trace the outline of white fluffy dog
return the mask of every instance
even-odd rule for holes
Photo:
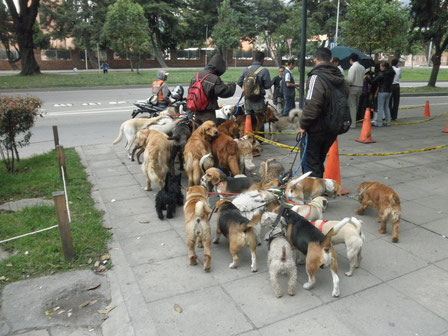
[[[291,209],[309,221],[314,221],[319,220],[323,218],[323,214],[328,204],[327,198],[320,196],[313,199],[310,204],[298,205],[294,205]]]
[[[223,122],[230,119],[232,116],[232,114],[234,106],[232,105],[225,105],[220,108],[221,109],[215,110],[216,118],[219,119],[223,119],[222,123]]]
[[[296,294],[297,271],[296,264],[294,260],[294,255],[290,244],[286,238],[286,223],[282,217],[279,222],[266,236],[266,240],[268,240],[268,245],[269,249],[267,261],[272,288],[276,297],[282,297],[282,292],[278,277],[282,274],[288,275],[288,294],[292,296]],[[262,222],[273,224],[277,215],[274,213],[266,212],[262,217]]]
[[[345,244],[347,249],[347,256],[349,260],[350,266],[350,270],[344,274],[347,276],[351,276],[353,273],[355,268],[359,268],[362,257],[361,254],[362,247],[365,237],[362,231],[362,221],[358,220],[356,217],[352,217],[350,221],[339,230],[336,235],[332,236],[331,240],[334,245],[339,244]],[[339,221],[328,221],[318,220],[313,223],[323,234],[327,234]]]

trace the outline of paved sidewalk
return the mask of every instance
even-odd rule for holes
[[[307,280],[303,265],[298,267],[298,288],[296,297],[275,298],[271,289],[266,264],[267,249],[264,245],[257,249],[258,273],[250,273],[250,255],[245,248],[239,253],[241,260],[239,268],[235,270],[227,268],[231,260],[226,239],[212,246],[212,271],[205,274],[200,265],[193,267],[188,265],[182,209],[180,207],[174,219],[161,221],[157,219],[154,207],[155,191],[147,192],[142,189],[145,179],[139,165],[128,160],[121,144],[116,146],[107,145],[87,146],[80,148],[94,182],[97,197],[104,205],[106,212],[106,224],[113,227],[114,239],[111,252],[114,266],[110,274],[123,298],[118,310],[111,312],[111,319],[117,319],[117,325],[128,325],[125,335],[279,335],[292,334],[322,335],[330,333],[336,335],[448,335],[448,240],[441,235],[448,235],[448,149],[397,156],[379,156],[341,157],[342,185],[352,193],[330,201],[325,218],[336,219],[351,216],[358,205],[353,193],[361,181],[376,180],[393,187],[401,198],[403,212],[400,229],[400,243],[391,243],[390,226],[386,235],[379,235],[375,211],[370,210],[362,218],[365,241],[361,266],[350,278],[343,275],[349,268],[344,246],[337,245],[341,291],[340,299],[331,298],[332,280],[328,270],[318,271],[316,286],[310,291],[304,290],[301,285]],[[378,143],[367,145],[353,141],[359,137],[360,128],[339,138],[340,153],[391,152],[448,144],[448,135],[441,132],[447,121],[445,117],[417,125],[396,126],[373,129],[373,137]],[[260,159],[276,157],[288,168],[294,158],[285,151],[268,145],[263,145],[264,151]],[[401,121],[416,120],[421,111],[409,111]],[[293,144],[291,137],[281,136],[281,142]],[[103,329],[103,335],[118,335],[110,330]],[[174,309],[176,304],[183,308],[181,314]],[[433,116],[444,112],[433,109]],[[215,217],[212,221],[212,231],[216,228]]]
[[[105,225],[112,227],[113,239],[110,244],[113,267],[107,274],[111,290],[111,304],[116,307],[95,334],[107,336],[148,335],[328,335],[448,335],[448,238],[448,149],[394,156],[340,156],[342,185],[352,193],[330,200],[325,216],[328,220],[352,216],[359,203],[354,197],[355,189],[362,181],[375,180],[393,187],[402,199],[402,214],[399,244],[391,243],[390,225],[386,235],[379,234],[375,211],[370,210],[361,218],[366,239],[363,247],[361,267],[350,278],[343,275],[349,267],[344,246],[337,245],[341,295],[338,299],[331,297],[332,281],[329,270],[318,270],[315,287],[309,291],[301,288],[307,277],[303,266],[298,266],[297,294],[293,297],[286,295],[286,278],[282,282],[285,296],[279,299],[275,297],[271,288],[266,262],[267,250],[265,244],[257,249],[258,272],[250,273],[250,252],[246,249],[239,251],[240,265],[238,269],[228,269],[231,259],[226,238],[222,238],[219,245],[212,245],[212,270],[208,273],[203,272],[201,264],[193,267],[188,265],[182,207],[173,219],[160,221],[155,213],[154,200],[158,185],[153,192],[144,191],[145,178],[138,163],[128,161],[122,143],[115,146],[108,144],[77,147],[94,186],[93,196],[105,211]],[[374,128],[371,132],[376,143],[367,145],[353,141],[359,137],[360,128],[339,137],[339,153],[373,153],[394,152],[448,144],[448,134],[440,132],[445,128],[448,118],[442,117],[423,124]],[[270,145],[263,145],[262,157],[256,159],[257,166],[263,159],[275,157],[288,169],[295,155]],[[401,121],[421,120],[421,109],[400,113]],[[280,136],[280,142],[294,146],[294,136]],[[444,113],[443,106],[431,109],[433,115]],[[36,330],[25,335],[49,335],[46,331]],[[211,219],[213,236],[216,226],[216,216]],[[71,335],[88,335],[75,330]],[[182,308],[182,312],[175,311],[176,304]],[[202,250],[197,253],[202,263]]]

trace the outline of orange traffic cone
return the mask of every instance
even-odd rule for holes
[[[424,117],[430,117],[430,112],[429,101],[426,101],[425,106],[424,113]]]
[[[370,110],[368,107],[365,112],[364,119],[363,123],[360,137],[357,141],[363,143],[372,143],[376,142],[371,138],[371,123]]]
[[[448,123],[447,121],[446,129],[443,131],[441,132],[448,133]]]
[[[252,125],[252,120],[250,115],[246,115],[245,125],[244,134],[245,135],[249,134],[247,133],[251,133],[253,132]]]
[[[325,178],[333,179],[341,185],[340,167],[339,160],[338,145],[337,138],[329,149],[327,161],[325,166],[324,177]],[[344,195],[349,193],[349,191],[341,187],[342,192],[340,193]]]

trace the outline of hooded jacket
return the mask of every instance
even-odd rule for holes
[[[308,75],[307,86],[307,91],[305,103],[300,123],[301,128],[305,130],[308,133],[322,133],[324,129],[322,116],[329,112],[330,94],[330,90],[319,76],[325,77],[330,83],[336,87],[341,87],[348,99],[349,93],[349,87],[342,74],[336,66],[330,63],[326,62],[317,65],[312,69]]]
[[[236,83],[223,83],[220,77],[226,70],[226,65],[224,60],[221,55],[215,54],[210,60],[207,66],[203,70],[199,72],[199,80],[201,80],[206,74],[212,74],[203,80],[202,86],[206,95],[207,95],[209,102],[206,110],[210,111],[214,111],[219,109],[218,102],[218,97],[225,98],[233,96],[235,92],[236,87]],[[196,81],[196,74],[192,79],[190,83],[190,88]]]
[[[392,90],[392,84],[395,76],[395,72],[393,69],[389,69],[379,73],[374,79],[373,82],[374,83],[379,85],[379,92],[391,92]]]

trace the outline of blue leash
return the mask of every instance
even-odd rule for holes
[[[300,152],[301,159],[299,164],[295,171],[293,173],[291,177],[294,177],[302,166],[305,171],[306,169],[306,153],[308,142],[308,135],[307,135],[304,137],[302,136],[299,142]]]
[[[240,102],[243,96],[243,94],[242,94],[239,99],[237,103],[237,107],[235,112],[234,115],[235,116],[239,115],[238,114],[239,106],[240,106]]]

